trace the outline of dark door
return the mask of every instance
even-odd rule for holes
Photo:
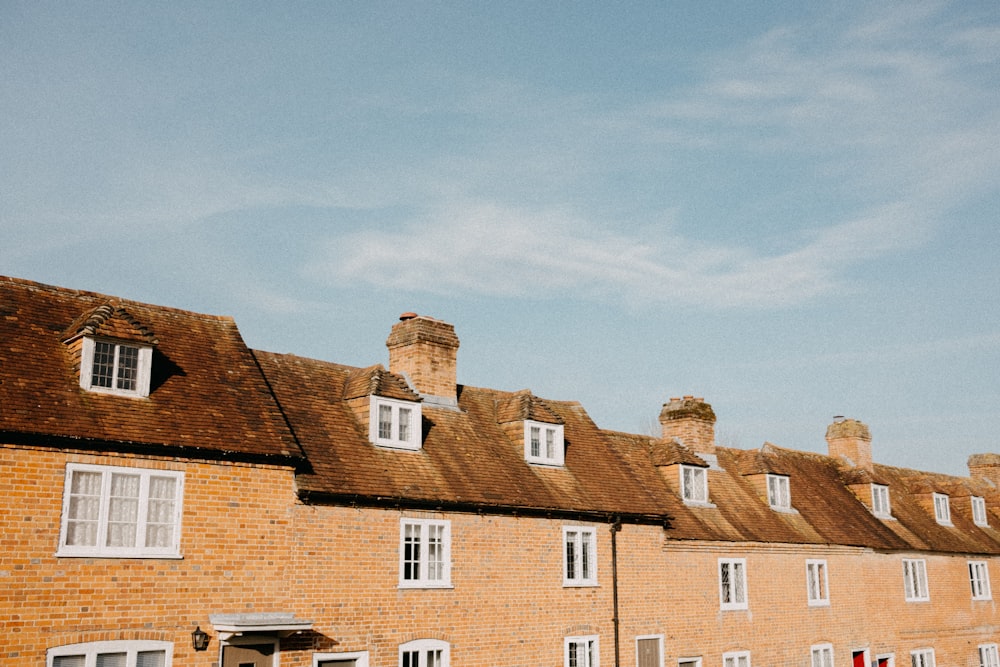
[[[274,644],[255,644],[253,645],[228,645],[223,647],[223,654],[222,667],[273,667]]]
[[[659,640],[655,638],[637,639],[638,663],[638,667],[660,667],[659,644]]]

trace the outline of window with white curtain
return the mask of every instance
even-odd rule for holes
[[[784,475],[777,475],[767,474],[768,496],[770,508],[781,510],[791,510],[789,477]]]
[[[444,641],[429,639],[419,639],[399,645],[399,667],[448,667],[450,658],[450,645]]]
[[[682,498],[686,503],[703,504],[708,504],[708,487],[707,472],[705,468],[692,466],[682,465],[680,467]]]
[[[933,500],[935,512],[935,517],[938,524],[945,525],[951,525],[949,496],[945,494],[933,493]]]
[[[807,559],[806,564],[808,603],[811,606],[825,606],[830,604],[828,587],[827,568],[827,562],[824,560],[819,560]]]
[[[971,496],[971,504],[974,524],[981,527],[985,527],[989,525],[987,517],[985,499],[977,496]]]
[[[998,655],[998,649],[996,644],[983,644],[978,647],[980,662],[980,667],[1000,667],[1000,655]]]
[[[934,649],[922,649],[911,652],[911,667],[935,667],[935,660]]]
[[[596,549],[596,531],[593,527],[573,526],[563,526],[564,554],[564,586],[597,586]]]
[[[889,491],[889,487],[881,484],[871,484],[872,500],[872,513],[876,516],[882,518],[892,518]]]
[[[170,642],[136,640],[138,641],[106,641],[69,645],[51,648],[47,652],[47,667],[170,667],[173,646]]]
[[[598,636],[582,636],[580,637],[569,637],[565,638],[564,647],[564,667],[599,667]]]
[[[179,557],[180,531],[184,477],[182,472],[111,466],[67,464],[60,541],[57,556],[118,557]]]
[[[831,644],[823,644],[819,645],[815,645],[811,647],[811,667],[834,667],[833,654],[833,648]]]
[[[739,652],[728,652],[723,654],[723,667],[750,667],[750,653],[747,651],[741,651]]]

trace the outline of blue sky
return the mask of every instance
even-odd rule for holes
[[[634,432],[655,432],[660,406],[673,395],[698,394],[714,405],[720,444],[752,449],[766,442],[825,453],[824,429],[837,414],[868,423],[877,462],[964,475],[969,454],[1000,451],[1000,3],[990,2],[582,2],[54,3],[5,1],[0,12],[0,273],[192,310],[233,316],[250,346],[357,365],[386,362],[385,338],[400,312],[411,310],[453,323],[460,338],[459,382],[581,402],[599,426]]]

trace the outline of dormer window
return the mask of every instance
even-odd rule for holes
[[[707,472],[706,468],[684,465],[680,465],[680,478],[682,499],[686,503],[707,505],[709,503],[708,498],[708,485]]]
[[[400,449],[419,450],[422,444],[421,425],[421,403],[392,399],[373,395],[370,402],[370,441],[376,445]]]
[[[767,480],[768,496],[769,504],[772,509],[788,511],[791,510],[789,477],[785,475],[781,475],[767,474]]]
[[[546,465],[560,466],[564,465],[564,427],[560,424],[554,424],[525,420],[524,427],[525,458],[527,462]]]
[[[891,512],[889,492],[888,486],[880,484],[871,484],[872,498],[872,512],[876,517],[885,518],[891,518]]]
[[[149,395],[152,348],[148,346],[103,339],[84,337],[82,341],[81,356],[80,386],[84,389],[90,391],[142,397]]]
[[[938,524],[945,525],[952,525],[950,517],[950,511],[949,496],[945,494],[933,493],[933,500],[935,517]]]
[[[985,527],[988,526],[985,501],[983,497],[971,496],[971,505],[974,524],[981,527]]]

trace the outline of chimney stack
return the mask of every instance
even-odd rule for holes
[[[428,402],[451,406],[457,405],[457,352],[459,341],[451,324],[425,316],[420,316],[415,313],[403,313],[392,329],[386,343],[389,350],[389,371],[405,376],[413,388]]]
[[[871,448],[871,437],[868,426],[861,422],[853,419],[846,419],[838,415],[827,429],[826,434],[829,455],[832,457],[845,459],[856,467],[863,468],[871,471],[873,467]]]
[[[675,438],[693,452],[702,454],[715,455],[714,425],[717,418],[711,406],[702,399],[686,395],[682,398],[671,398],[669,402],[663,405],[659,418],[662,428],[663,441],[669,441]]]
[[[992,483],[996,487],[1000,488],[1000,455],[988,453],[971,455],[968,460],[968,465],[970,476],[974,479],[986,480]]]

